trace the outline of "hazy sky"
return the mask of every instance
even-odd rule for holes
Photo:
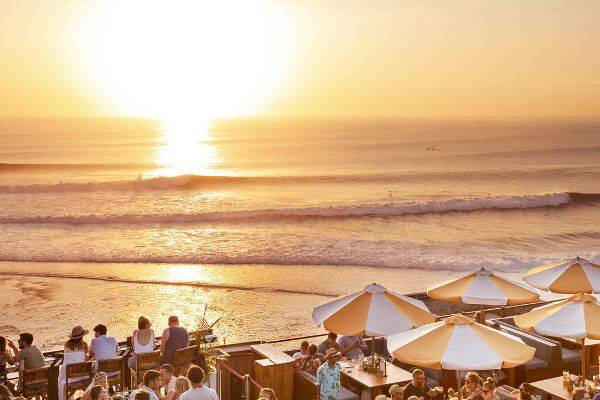
[[[213,114],[227,113],[229,98],[239,100],[235,107],[247,114],[310,116],[395,116],[416,117],[461,116],[600,116],[600,1],[570,0],[472,0],[435,1],[381,0],[359,1],[352,0],[270,1],[266,7],[275,11],[253,13],[230,4],[226,6],[237,19],[224,18],[223,10],[204,9],[202,4],[214,4],[199,0],[181,14],[160,11],[150,15],[145,9],[125,8],[113,1],[80,0],[0,0],[0,116],[73,116],[130,115],[159,110],[167,104],[151,98],[171,96],[168,107],[190,109],[213,106],[210,99],[220,97]],[[198,67],[206,77],[189,85],[196,94],[170,91],[169,85],[185,85]],[[125,27],[112,28],[112,13],[121,13],[118,24],[126,21]],[[129,85],[141,69],[149,72],[144,81]],[[231,87],[217,93],[226,82],[234,82],[240,93]],[[227,50],[215,50],[214,43],[226,43]],[[169,52],[183,42],[184,53]],[[223,32],[219,31],[220,18],[226,19]],[[162,42],[140,44],[139,58],[137,44],[145,40]],[[251,36],[255,26],[264,36]],[[105,29],[112,32],[110,40],[103,37]],[[109,18],[94,15],[109,10]],[[194,19],[177,21],[184,14]],[[211,29],[200,30],[209,20]],[[108,25],[98,25],[99,19]]]

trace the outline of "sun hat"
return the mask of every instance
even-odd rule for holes
[[[339,357],[341,357],[341,353],[339,352],[334,348],[329,348],[331,349],[327,349],[325,354],[323,357],[324,360],[326,360],[330,358]]]
[[[80,326],[77,326],[73,328],[71,333],[69,336],[70,339],[77,339],[81,338],[89,333],[89,331],[84,329]]]
[[[403,387],[397,384],[393,384],[389,389],[389,393],[391,397],[392,396],[396,394],[403,393]]]

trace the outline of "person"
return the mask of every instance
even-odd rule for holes
[[[149,320],[143,316],[138,317],[138,329],[134,331],[131,338],[132,342],[133,353],[128,362],[129,367],[134,370],[136,369],[136,355],[140,353],[148,353],[154,351],[154,333],[152,329],[150,329],[151,325]]]
[[[264,398],[268,400],[277,400],[275,394],[274,390],[270,388],[262,388],[260,391],[259,396],[260,398]]]
[[[475,322],[483,325],[487,325],[487,323],[485,317],[485,312],[482,310],[478,311],[477,311],[474,316],[474,320]]]
[[[174,395],[176,390],[175,387],[176,382],[176,378],[173,374],[174,370],[173,366],[170,364],[162,364],[159,370],[161,377],[161,381],[164,386],[164,397],[161,398],[164,400],[173,400]]]
[[[0,384],[0,400],[12,400],[13,398],[12,394],[8,387],[2,384]]]
[[[294,353],[292,357],[295,361],[295,366],[298,368],[301,364],[302,360],[308,356],[309,341],[304,340],[301,344],[299,352]]]
[[[350,359],[359,357],[364,355],[368,348],[364,341],[362,337],[358,336],[341,336],[337,341],[340,347],[341,354]]]
[[[328,349],[332,348],[336,350],[336,351],[340,351],[340,347],[338,343],[337,342],[337,334],[333,332],[329,332],[327,338],[321,343],[319,345],[317,350],[317,354],[321,357],[323,357]]]
[[[426,384],[425,375],[424,371],[419,369],[415,369],[412,374],[412,381],[405,386],[403,390],[403,400],[408,400],[408,398],[412,396],[416,396],[420,400],[427,400],[435,398],[440,398],[443,393],[443,388],[439,387],[432,389]]]
[[[573,391],[572,400],[589,400],[590,398],[589,392],[584,388],[577,388]]]
[[[18,349],[14,343],[10,340],[0,335],[0,384],[6,385],[10,389],[8,390],[14,389],[13,384],[9,381],[7,376],[8,374],[6,367],[7,364],[11,365],[16,363],[16,361],[18,358]]]
[[[341,356],[340,352],[334,348],[328,348],[323,356],[324,362],[318,369],[316,374],[317,378],[317,398],[321,400],[328,400],[337,399],[338,392],[340,387],[340,374],[341,368],[338,362]]]
[[[311,374],[316,376],[316,370],[320,367],[321,363],[320,358],[317,353],[317,346],[314,344],[310,344],[308,350],[308,356],[301,360],[300,359],[301,363],[298,368]]]
[[[37,346],[32,345],[34,338],[31,333],[21,333],[18,341],[19,349],[19,353],[18,357],[19,363],[19,382],[22,388],[23,376],[24,371],[43,367],[46,365],[44,356]],[[44,383],[39,384],[27,385],[31,388],[43,387]]]
[[[66,365],[83,362],[85,361],[88,350],[88,345],[82,338],[90,332],[84,329],[80,326],[76,326],[72,330],[68,340],[64,343],[63,362],[59,367],[58,388],[58,396],[60,400],[66,400]],[[86,377],[76,377],[69,380],[72,382],[78,382],[86,379]]]
[[[150,400],[150,396],[148,392],[144,391],[138,391],[135,396],[135,400]]]
[[[108,375],[104,372],[99,372],[94,376],[93,380],[83,393],[79,398],[82,400],[91,400],[91,391],[93,387],[98,386],[102,386],[108,394],[109,387],[108,382]],[[72,396],[76,398],[78,396]]]
[[[471,371],[467,373],[465,380],[465,384],[462,386],[461,391],[462,398],[467,398],[475,395],[476,394],[480,394],[482,389],[482,381],[480,377],[474,372]]]
[[[107,394],[107,393],[104,387],[100,385],[97,385],[91,388],[90,394],[91,400],[109,400]]]
[[[203,382],[205,378],[205,373],[203,369],[197,366],[193,365],[188,369],[187,375],[192,387],[188,390],[180,395],[180,400],[219,400],[219,397],[214,389],[203,386]]]
[[[492,377],[488,377],[483,383],[481,391],[481,394],[483,398],[483,400],[500,400],[496,393],[496,388],[494,380]]]
[[[89,348],[89,356],[97,361],[102,360],[116,358],[118,345],[115,338],[107,335],[107,327],[102,324],[97,324],[94,328],[95,337],[91,341]]]
[[[174,396],[172,400],[179,400],[180,395],[191,388],[191,384],[187,377],[181,376],[176,378],[175,387],[175,392]]]
[[[162,356],[162,363],[174,365],[174,358],[177,350],[187,347],[189,344],[189,335],[186,329],[179,326],[179,320],[177,316],[170,316],[168,319],[168,327],[163,331],[160,348]]]
[[[403,387],[397,384],[395,384],[390,387],[388,393],[389,391],[390,399],[393,400],[400,400],[402,399]]]
[[[532,394],[534,392],[534,388],[529,383],[525,382],[523,382],[518,388],[509,393],[509,397],[516,400],[529,400],[533,397]]]
[[[129,400],[135,400],[137,395],[140,391],[144,391],[148,393],[150,397],[150,400],[159,400],[157,393],[159,393],[161,385],[161,376],[159,372],[155,370],[149,370],[144,373],[142,385],[139,389],[134,390],[129,396]]]

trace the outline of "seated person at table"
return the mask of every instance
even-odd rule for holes
[[[340,347],[341,353],[349,359],[357,358],[361,356],[364,356],[364,352],[367,351],[367,346],[361,336],[341,336],[337,341]]]
[[[187,347],[189,344],[189,335],[186,329],[179,326],[179,321],[177,316],[170,316],[168,319],[168,327],[163,331],[160,348],[162,356],[162,363],[174,365],[175,354],[177,350]]]
[[[308,356],[308,354],[309,342],[305,340],[301,344],[300,351],[293,354],[292,358],[296,361],[295,362],[296,368],[300,366],[302,360]]]
[[[176,390],[175,386],[177,378],[173,374],[174,370],[173,366],[169,364],[162,364],[159,370],[161,377],[161,381],[164,388],[164,392],[165,396],[161,398],[164,400],[173,400]]]
[[[29,333],[21,333],[18,341],[19,349],[19,353],[18,357],[19,361],[19,381],[22,386],[24,371],[43,367],[46,365],[44,356],[37,346],[32,345],[34,337]],[[45,384],[41,383],[36,385],[28,385],[29,387],[34,388],[43,386]]]
[[[439,387],[432,389],[426,384],[425,375],[423,371],[419,369],[415,369],[412,374],[413,378],[411,382],[406,385],[403,390],[403,400],[407,400],[410,396],[416,396],[420,400],[426,400],[438,398],[442,399],[443,392],[443,388]]]
[[[131,339],[132,343],[133,353],[128,362],[129,367],[134,370],[136,369],[137,354],[144,353],[148,353],[154,351],[154,332],[150,327],[151,325],[149,320],[145,316],[140,316],[138,320],[138,329],[133,332]]]
[[[590,399],[589,392],[584,388],[579,388],[575,389],[572,396],[572,400],[588,400]]]
[[[314,343],[308,346],[308,354],[305,358],[301,359],[298,368],[311,374],[316,376],[316,370],[320,367],[321,363],[320,359],[317,353],[317,347]]]
[[[182,394],[188,390],[191,389],[191,384],[187,377],[184,376],[180,376],[176,378],[175,389],[175,393],[173,399],[174,400],[178,400],[181,395]]]
[[[402,400],[403,391],[403,387],[397,384],[393,384],[389,389],[390,400]]]
[[[468,372],[465,379],[465,384],[462,386],[461,391],[462,398],[467,398],[475,395],[476,394],[480,394],[482,389],[482,381],[480,377],[474,372]]]
[[[96,361],[115,358],[117,357],[117,349],[118,345],[115,338],[107,335],[107,326],[100,324],[94,327],[95,337],[91,341],[89,348],[89,354],[90,358],[94,358]]]
[[[8,384],[6,366],[7,364],[11,365],[15,363],[18,358],[18,349],[13,342],[9,340],[2,336],[0,336],[0,384]],[[12,352],[9,350],[12,349]]]
[[[108,380],[108,375],[104,372],[99,372],[94,376],[93,380],[83,393],[83,395],[79,396],[73,395],[72,398],[79,398],[82,400],[91,400],[91,391],[93,387],[98,386],[102,386],[107,393],[109,389]]]
[[[148,393],[150,397],[150,400],[159,400],[157,393],[159,393],[161,385],[161,376],[159,372],[155,370],[149,370],[144,373],[142,386],[138,389],[133,391],[129,396],[129,400],[135,400],[136,396],[139,392],[144,391]]]
[[[64,343],[63,363],[59,366],[58,389],[58,396],[60,400],[66,400],[66,365],[84,362],[88,351],[88,345],[82,338],[90,331],[83,329],[80,325],[73,328],[68,340]],[[75,377],[68,380],[72,383],[87,379],[87,377]]]
[[[96,385],[98,386],[95,386],[91,389],[90,394],[91,400],[109,400],[109,398],[106,391],[104,387],[100,385]]]
[[[336,351],[340,351],[340,347],[338,343],[337,342],[337,334],[333,332],[329,332],[327,337],[323,342],[319,344],[317,351],[317,353],[320,357],[324,356],[327,350],[332,348],[336,350]]]
[[[481,391],[481,394],[483,398],[483,400],[500,400],[498,396],[496,394],[496,388],[493,377],[488,377],[483,383]]]

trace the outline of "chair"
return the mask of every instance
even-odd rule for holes
[[[92,381],[92,361],[84,361],[86,362],[75,363],[66,365],[65,382],[65,388],[66,398],[70,398],[70,397],[74,391],[80,389],[85,390]]]
[[[135,387],[142,381],[144,373],[149,370],[154,369],[159,370],[161,363],[161,355],[160,350],[156,350],[156,351],[144,353],[140,353],[132,356],[136,356],[136,368],[132,376],[131,383],[132,387]]]
[[[197,361],[199,357],[198,354],[198,345],[195,346],[191,346],[180,349],[175,352],[174,360],[174,364],[175,371],[177,375],[182,375],[186,373],[189,368],[190,364]]]
[[[98,362],[98,371],[107,373],[108,379],[108,384],[111,386],[116,386],[118,391],[123,390],[124,384],[123,359],[122,357],[116,357],[116,358],[100,360]]]
[[[46,366],[41,368],[25,370],[23,372],[23,386],[22,393],[23,397],[29,398],[37,396],[44,398],[48,398],[48,391],[50,371],[49,367]]]

